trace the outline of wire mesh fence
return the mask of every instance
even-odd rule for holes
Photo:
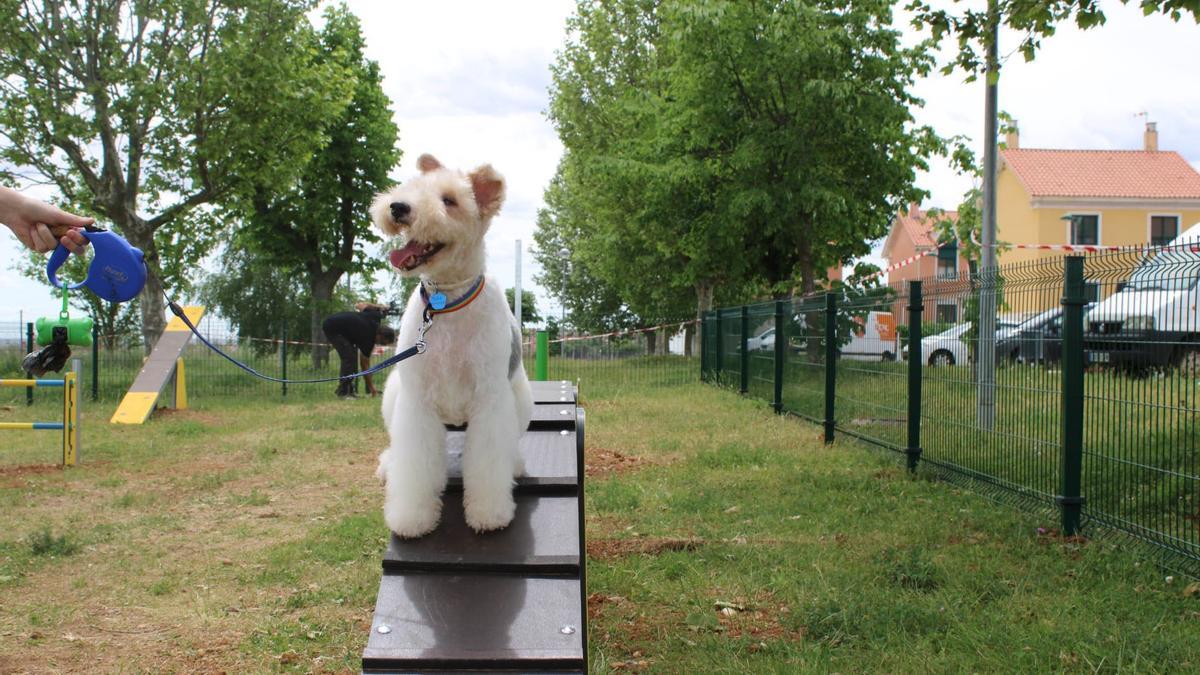
[[[1197,398],[1200,373],[1200,246],[1184,245],[1104,253],[1075,259],[1048,256],[959,279],[930,278],[863,291],[847,290],[714,311],[703,322],[702,378],[773,403],[778,409],[824,424],[827,439],[841,433],[908,456],[911,464],[1009,501],[1063,516],[1063,534],[1118,532],[1148,543],[1181,571],[1200,576],[1200,456],[1197,452]],[[994,332],[984,333],[981,306],[995,305]]]
[[[699,382],[699,358],[692,355],[699,352],[696,320],[682,320],[652,327],[601,334],[566,333],[548,340],[547,380],[570,380],[578,385],[580,397],[601,397],[616,396],[633,388],[686,385]],[[536,343],[531,334],[525,342],[524,363],[531,378],[535,377]]]

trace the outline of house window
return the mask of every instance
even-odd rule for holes
[[[1095,245],[1099,244],[1099,215],[1080,215],[1076,214],[1071,216],[1070,229],[1070,244],[1075,245]]]
[[[1151,245],[1157,246],[1161,246],[1169,244],[1177,237],[1179,226],[1179,216],[1151,216],[1150,231]]]
[[[936,308],[935,321],[939,323],[957,323],[958,308],[956,304],[952,303],[939,303]]]
[[[951,242],[946,244],[941,245],[938,250],[936,275],[938,280],[956,280],[958,276],[957,242]]]

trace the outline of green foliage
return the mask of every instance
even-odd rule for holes
[[[522,302],[522,314],[521,321],[523,329],[526,325],[541,325],[543,321],[537,306],[535,294],[532,291],[523,289],[521,294]],[[514,288],[510,287],[505,290],[505,297],[510,309],[515,315],[514,292]]]
[[[27,541],[30,551],[35,556],[62,557],[73,555],[80,550],[80,546],[66,534],[55,536],[48,525],[28,536]]]
[[[1053,35],[1058,24],[1072,19],[1079,28],[1084,30],[1104,25],[1107,19],[1098,0],[1000,0],[996,2],[996,16],[991,18],[986,10],[966,9],[960,13],[934,5],[924,0],[909,0],[905,9],[913,14],[912,24],[918,28],[929,28],[935,43],[950,38],[957,42],[958,52],[942,71],[948,74],[957,69],[967,72],[971,81],[985,68],[984,57],[991,27],[997,21],[1023,35],[1019,49],[1026,61],[1033,61],[1043,39]],[[1200,0],[1137,0],[1145,15],[1161,13],[1178,23],[1187,13],[1200,22]],[[1130,0],[1121,0],[1123,4],[1129,4]]]
[[[539,221],[543,283],[554,293],[566,265],[556,262],[558,243],[570,241],[572,276],[580,269],[595,280],[568,294],[569,305],[594,307],[610,323],[651,321],[652,316],[710,309],[714,296],[729,298],[754,287],[785,295],[797,285],[811,293],[827,268],[868,252],[870,241],[883,235],[898,205],[919,195],[912,182],[928,155],[945,147],[930,129],[915,126],[909,107],[921,103],[910,92],[914,79],[932,66],[924,45],[905,50],[889,24],[892,12],[887,4],[868,2],[834,5],[802,0],[766,4],[709,0],[701,2],[581,1],[570,22],[571,36],[555,64],[550,115],[567,150],[554,184],[547,191],[547,211]]]
[[[349,89],[343,69],[317,60],[318,43],[306,19],[313,0],[251,0],[230,4],[193,0],[167,2],[39,3],[0,0],[0,77],[6,84],[0,95],[0,181],[43,182],[56,186],[66,205],[108,221],[146,254],[150,275],[140,308],[143,334],[149,346],[164,326],[163,283],[177,293],[188,290],[192,271],[219,239],[221,224],[207,205],[228,203],[254,186],[286,186],[302,171],[326,132],[323,122],[345,107]]]

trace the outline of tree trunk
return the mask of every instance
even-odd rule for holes
[[[166,306],[163,293],[163,284],[158,272],[160,268],[158,254],[152,231],[147,225],[135,222],[131,216],[124,216],[118,224],[122,232],[132,244],[143,252],[147,270],[147,281],[141,293],[139,304],[144,353],[149,355],[166,326]]]
[[[697,308],[696,319],[702,322],[706,313],[712,310],[715,286],[710,280],[705,280],[698,283],[695,288],[697,295]],[[692,331],[692,339],[687,341],[692,353],[699,353],[704,348],[700,343],[700,331]]]
[[[314,368],[319,370],[325,366],[329,357],[329,349],[326,338],[320,326],[330,309],[334,289],[341,274],[336,269],[328,271],[314,274],[310,272],[310,287],[312,299],[311,315],[312,355],[312,361]]]
[[[695,324],[690,324],[685,327],[684,334],[684,357],[690,357],[694,354],[693,345],[693,341],[698,332],[696,328]]]
[[[643,334],[646,336],[647,344],[647,354],[652,356],[656,353],[657,339],[657,331],[649,331]]]

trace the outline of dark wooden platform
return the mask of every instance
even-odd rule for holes
[[[519,444],[527,469],[515,487],[516,516],[505,530],[478,535],[466,525],[462,505],[461,460],[466,432],[454,428],[447,431],[450,476],[440,524],[433,533],[412,541],[392,537],[383,560],[383,572],[370,636],[363,654],[364,673],[534,672],[586,673],[586,599],[584,585],[583,478],[584,413],[576,405],[576,392],[569,382],[532,382],[535,404],[534,418]]]

